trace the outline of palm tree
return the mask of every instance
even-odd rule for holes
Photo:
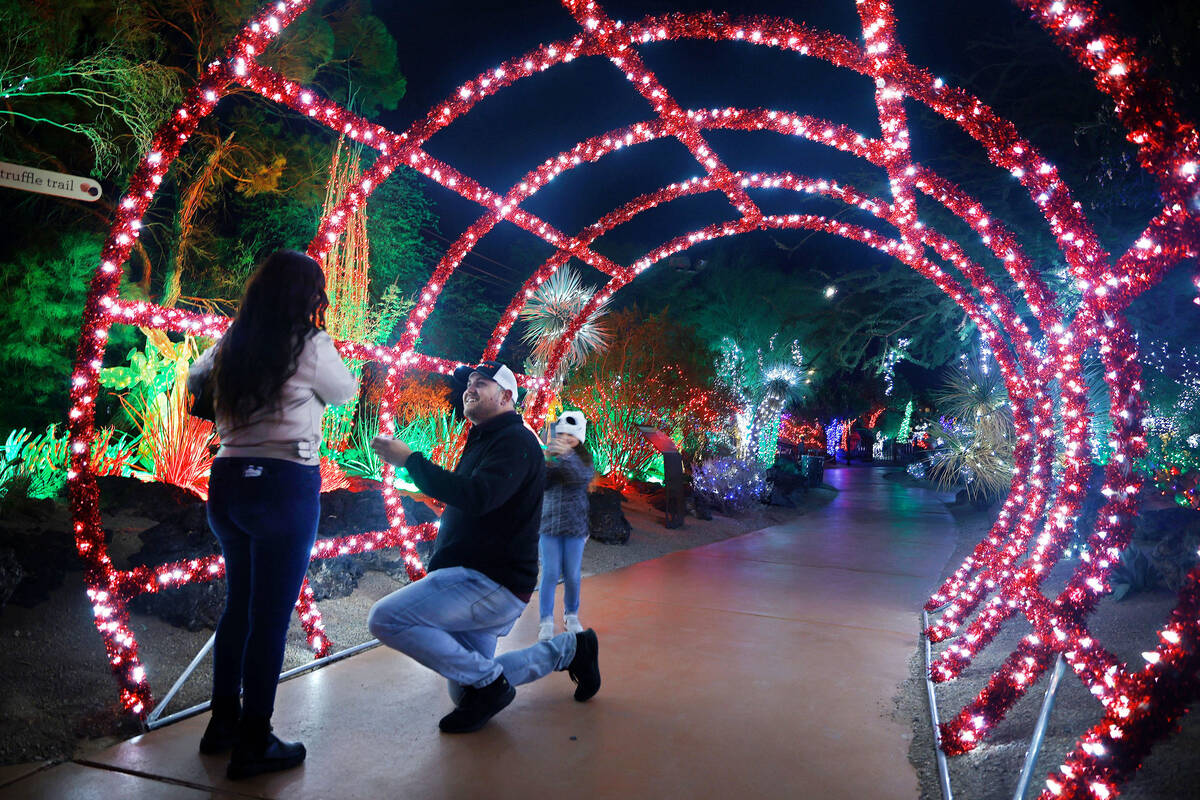
[[[522,340],[532,346],[531,372],[549,380],[552,386],[560,387],[567,373],[580,365],[592,354],[603,351],[609,344],[610,337],[606,325],[599,320],[608,312],[608,303],[598,305],[573,337],[566,355],[561,361],[554,375],[543,375],[552,352],[572,321],[593,296],[596,290],[583,284],[580,274],[569,266],[556,272],[534,292],[519,315],[526,325]]]
[[[766,353],[761,348],[757,352],[758,371],[755,377],[754,393],[760,396],[750,428],[748,454],[750,458],[765,467],[770,467],[774,462],[777,447],[780,416],[785,404],[800,397],[806,384],[803,359],[798,340],[793,340],[787,354],[774,351],[777,334],[771,337]]]

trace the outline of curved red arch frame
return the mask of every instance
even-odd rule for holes
[[[116,574],[96,538],[95,483],[83,459],[91,432],[96,373],[108,328],[115,321],[217,334],[224,321],[115,300],[115,287],[140,219],[164,171],[204,115],[235,80],[364,141],[376,141],[383,155],[364,178],[363,193],[350,195],[324,222],[311,251],[319,255],[349,211],[401,162],[460,192],[560,248],[611,275],[611,285],[626,283],[660,256],[702,238],[771,226],[810,225],[878,246],[879,234],[802,215],[765,218],[704,141],[695,115],[681,110],[641,63],[635,46],[674,38],[697,37],[757,43],[815,55],[875,77],[883,136],[883,160],[895,187],[892,215],[900,220],[901,240],[883,247],[937,274],[941,269],[915,256],[918,239],[912,201],[914,187],[936,195],[980,232],[988,220],[959,191],[916,169],[904,154],[901,95],[919,99],[981,141],[993,162],[1017,175],[1045,214],[1078,280],[1087,282],[1084,307],[1068,327],[1053,318],[1044,287],[1022,280],[1033,313],[1051,334],[1049,353],[1039,361],[1024,324],[1000,302],[1004,295],[973,281],[1007,332],[1019,331],[1010,389],[1031,404],[1031,440],[1018,448],[1031,459],[1027,512],[1047,487],[1032,474],[1055,454],[1043,427],[1054,409],[1044,391],[1050,375],[1064,368],[1068,386],[1068,462],[1072,468],[1032,558],[1005,580],[999,597],[1021,596],[1020,610],[1041,630],[1074,646],[1072,664],[1119,720],[1140,712],[1125,695],[1158,698],[1162,670],[1195,663],[1195,619],[1182,611],[1196,604],[1193,574],[1153,665],[1136,674],[1122,669],[1116,681],[1104,656],[1077,653],[1087,636],[1081,620],[1102,594],[1106,556],[1126,539],[1138,487],[1121,472],[1141,445],[1135,351],[1119,311],[1178,260],[1195,254],[1197,222],[1184,203],[1196,186],[1196,129],[1178,118],[1168,95],[1147,81],[1129,43],[1110,32],[1090,8],[1077,3],[1020,1],[1097,79],[1097,86],[1113,97],[1145,164],[1163,183],[1164,208],[1135,246],[1112,265],[1054,170],[1005,122],[961,90],[949,89],[906,61],[893,39],[894,20],[887,2],[859,2],[867,48],[784,20],[730,18],[717,15],[676,16],[624,26],[607,19],[594,3],[565,2],[585,32],[568,43],[549,45],[462,86],[458,99],[439,106],[407,133],[397,136],[316,98],[314,94],[261,68],[252,58],[308,4],[294,0],[265,7],[232,43],[225,61],[212,64],[177,116],[160,133],[133,178],[89,295],[73,383],[71,492],[78,547],[88,566],[90,588],[127,707],[140,711],[150,696],[136,658],[136,642],[122,622],[124,598],[148,577]],[[666,132],[684,142],[710,174],[704,180],[727,195],[742,215],[740,222],[707,228],[658,248],[631,269],[610,263],[587,248],[589,241],[566,236],[520,209],[517,188],[502,198],[419,151],[421,141],[471,108],[476,99],[511,83],[507,68],[520,77],[575,57],[600,53],[623,68],[658,112]],[[1106,479],[1114,498],[1106,508],[1119,521],[1096,532],[1088,551],[1098,557],[1094,569],[1081,569],[1054,605],[1036,591],[1036,568],[1056,559],[1080,489],[1072,480],[1084,463],[1078,451],[1088,414],[1083,390],[1069,380],[1088,337],[1098,339],[1108,367],[1119,447]],[[965,600],[941,631],[948,634],[981,598],[980,582],[1006,568],[1002,545],[1025,548],[1018,534],[1003,542],[997,527],[931,601]],[[985,714],[963,715],[946,726],[948,749],[968,749],[1010,704],[994,695],[1024,691],[1033,670],[1005,665],[976,703]],[[365,348],[342,342],[343,350],[390,363],[392,375],[412,367],[445,372],[455,365],[413,352],[411,344],[451,269],[440,264],[397,349]],[[1084,749],[1072,755],[1075,771],[1103,777],[1091,783],[1070,780],[1046,791],[1063,794],[1114,785],[1133,771],[1109,769]],[[364,534],[350,547],[403,546],[412,573],[420,574],[411,546],[418,531],[404,530],[402,517],[393,516],[393,531]],[[164,585],[220,565],[196,563],[153,572]],[[1122,752],[1135,752],[1130,739],[1093,729],[1084,744],[1106,741]],[[1065,646],[1038,641],[1019,657],[1044,661]],[[945,240],[932,243],[969,277],[973,267]],[[1015,237],[1003,233],[1006,269],[1022,267]],[[535,173],[540,185],[570,165],[549,161]],[[987,608],[963,639],[999,624]],[[1164,730],[1172,715],[1155,711],[1142,715],[1154,730]],[[1021,501],[1015,487],[1002,512],[1011,516]],[[462,253],[479,237],[464,236]]]

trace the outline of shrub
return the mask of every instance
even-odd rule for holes
[[[756,464],[748,460],[733,458],[725,458],[704,462],[695,467],[693,474],[693,494],[705,499],[716,508],[727,511],[738,511],[746,509],[759,502],[765,487],[763,475]]]

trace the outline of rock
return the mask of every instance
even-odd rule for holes
[[[82,569],[83,565],[77,554],[73,539],[67,530],[19,525],[15,527],[0,526],[0,548],[10,551],[20,576],[13,585],[6,602],[22,607],[31,608],[45,601],[53,591],[62,585],[67,572]],[[12,571],[11,576],[15,578],[17,573]],[[5,523],[13,521],[5,517]]]
[[[350,596],[357,587],[359,581],[366,569],[363,557],[356,555],[348,555],[311,562],[308,572],[309,584],[316,600]]]
[[[632,527],[621,510],[622,495],[618,491],[601,487],[589,492],[589,532],[592,539],[605,544],[624,544],[628,542]]]
[[[2,609],[22,581],[25,574],[16,556],[16,551],[8,547],[2,547],[0,551],[0,609]]]
[[[224,579],[199,583],[191,583],[181,587],[166,589],[158,593],[138,595],[129,606],[133,611],[158,617],[169,624],[192,631],[215,628],[225,607],[226,587]]]
[[[701,495],[693,495],[689,498],[690,506],[689,510],[698,520],[705,521],[711,521],[713,518],[713,508],[705,496]]]
[[[790,508],[794,508],[796,504],[791,498],[790,493],[785,491],[779,487],[775,486],[768,501],[770,505],[785,507]]]
[[[185,507],[202,502],[199,496],[188,490],[169,484],[158,482],[146,482],[135,478],[112,476],[101,476],[96,479],[99,492],[101,514],[108,514],[118,510],[153,519],[163,520]]]
[[[167,563],[209,556],[219,552],[219,546],[208,525],[205,503],[193,503],[175,511],[156,525],[140,533],[142,548],[129,557],[134,566],[156,567]],[[215,627],[224,608],[225,596],[224,580],[192,583],[151,594],[138,595],[130,604],[133,611],[155,616],[172,625],[192,631]]]
[[[1143,508],[1137,518],[1135,532],[1135,537],[1153,540],[1180,537],[1190,534],[1200,533],[1200,515],[1197,511],[1178,506],[1156,509]]]
[[[353,492],[347,488],[321,494],[320,518],[318,533],[318,538],[334,538],[372,531],[386,530],[389,525],[382,494],[374,491]],[[405,506],[406,516],[409,506]]]
[[[407,569],[400,548],[387,549],[314,562],[309,571],[310,584],[318,599],[323,599],[322,591],[337,592],[325,596],[338,597],[351,593],[365,570],[380,571],[399,581],[408,581]],[[377,491],[336,490],[322,495],[322,518],[319,527],[319,538],[334,538],[372,531],[387,530],[388,524],[381,493]],[[400,499],[408,523],[414,525],[435,522],[439,516],[427,506],[403,494]],[[417,551],[423,562],[427,562],[433,550],[433,542],[417,543]],[[316,581],[320,581],[326,588],[319,590]]]

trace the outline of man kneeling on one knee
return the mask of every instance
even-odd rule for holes
[[[401,441],[376,436],[372,446],[384,460],[406,469],[420,491],[446,505],[426,576],[376,602],[367,621],[373,636],[447,678],[456,708],[438,722],[443,733],[475,732],[515,698],[515,685],[531,682],[553,671],[566,670],[576,685],[574,696],[577,701],[588,701],[600,688],[597,635],[590,628],[580,633],[565,633],[523,649],[495,656],[498,638],[509,633],[530,599],[538,577],[538,536],[544,486],[544,459],[539,441],[513,409],[518,385],[512,370],[496,361],[456,369],[453,379],[464,387],[464,414],[472,424],[462,456],[453,472],[440,468]]]

